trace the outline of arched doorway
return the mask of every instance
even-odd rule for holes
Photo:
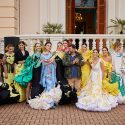
[[[106,0],[66,0],[66,33],[81,34],[79,33],[88,34],[104,34],[106,31]]]

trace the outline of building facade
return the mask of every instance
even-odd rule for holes
[[[111,25],[110,19],[115,19],[116,17],[118,18],[125,19],[125,15],[124,10],[125,0],[0,0],[0,36],[9,36],[19,34],[30,34],[43,33],[42,30],[42,26],[48,22],[62,24],[63,26],[63,30],[65,33],[74,34],[78,33],[79,34],[106,34],[111,32],[113,33],[117,33],[117,29],[108,29],[107,26]]]

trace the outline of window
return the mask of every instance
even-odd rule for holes
[[[97,0],[75,0],[75,4],[76,8],[79,7],[96,7],[97,3]]]

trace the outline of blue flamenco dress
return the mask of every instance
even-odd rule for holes
[[[57,82],[56,77],[56,63],[54,62],[52,63],[42,62],[41,76],[40,83],[44,88],[45,91],[49,91],[55,87],[55,83]],[[52,54],[50,53],[42,53],[41,56],[42,61],[43,60],[47,60],[51,58],[52,56]]]
[[[41,55],[41,59],[45,61],[42,62],[41,74],[40,81],[41,86],[45,89],[44,90],[40,95],[35,98],[28,100],[28,102],[31,108],[38,109],[42,109],[47,110],[51,108],[55,108],[59,102],[62,96],[62,92],[60,88],[60,87],[59,83],[56,87],[55,85],[57,81],[56,78],[56,63],[54,62],[50,63],[46,63],[48,62],[46,61],[52,57],[52,54],[50,53],[42,53]]]

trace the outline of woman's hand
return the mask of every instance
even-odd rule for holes
[[[52,58],[48,60],[48,64],[55,62],[55,60],[56,59]]]
[[[40,61],[41,63],[45,61],[41,59]]]
[[[48,63],[48,60],[44,60],[42,58],[40,62],[43,63],[43,62]]]

